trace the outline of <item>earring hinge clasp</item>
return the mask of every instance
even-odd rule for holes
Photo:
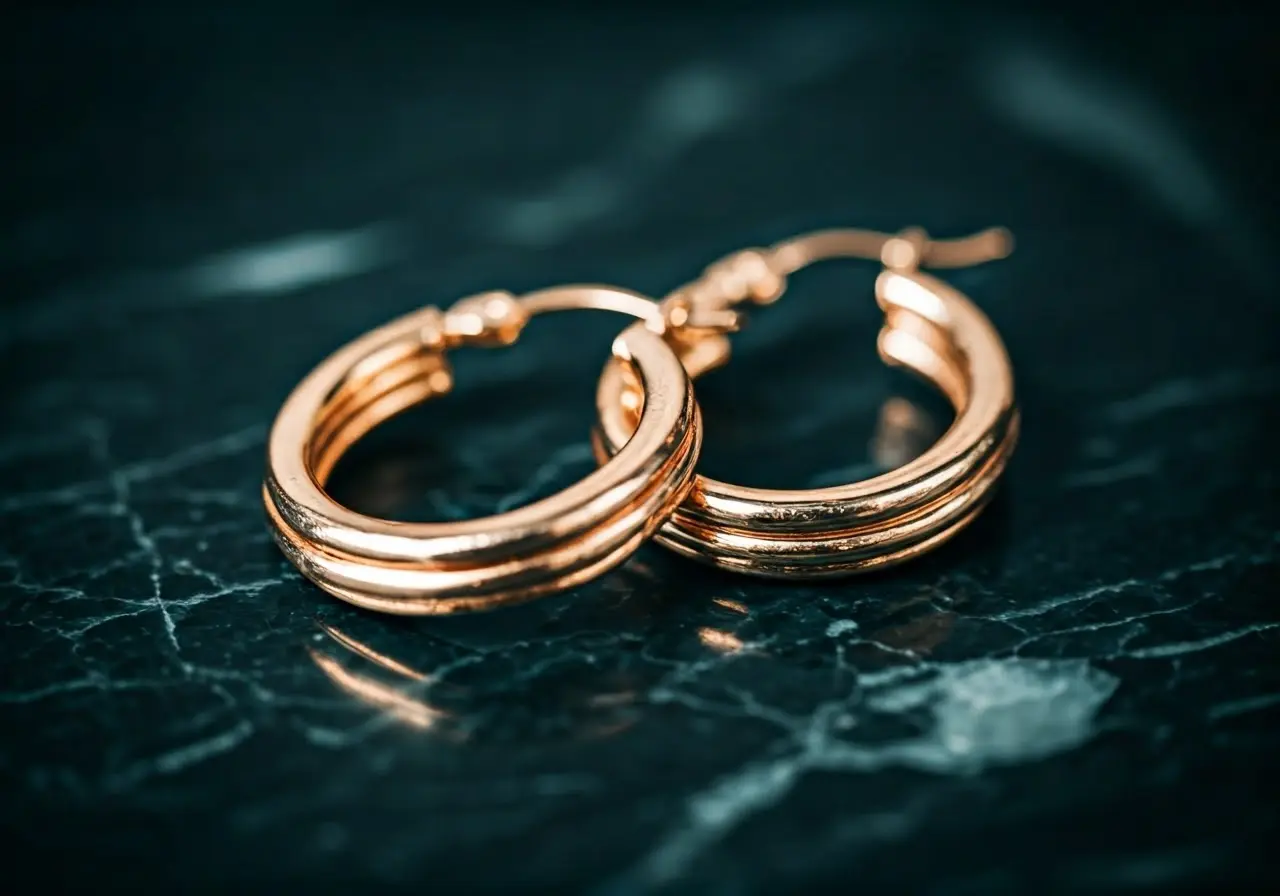
[[[1004,228],[996,226],[962,238],[931,239],[922,228],[908,228],[896,234],[857,229],[835,229],[818,231],[777,243],[770,247],[740,250],[710,265],[700,278],[673,291],[662,303],[687,309],[684,313],[691,322],[706,321],[722,331],[737,329],[742,319],[733,307],[748,302],[762,306],[776,301],[785,291],[789,274],[818,261],[839,258],[877,260],[888,270],[907,271],[923,266],[942,268],[966,267],[1006,257],[1012,250],[1013,236]]]

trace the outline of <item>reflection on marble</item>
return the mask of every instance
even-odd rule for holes
[[[0,364],[7,382],[0,414],[0,600],[4,609],[0,763],[6,831],[47,886],[109,879],[154,891],[255,885],[737,894],[844,888],[893,893],[1166,892],[1183,887],[1275,888],[1276,805],[1260,798],[1278,770],[1280,481],[1270,435],[1280,386],[1280,303],[1258,275],[1280,230],[1265,178],[1280,146],[1255,125],[1271,112],[1265,30],[1227,17],[1149,23],[1119,16],[986,21],[935,8],[930,15],[758,13],[714,19],[655,10],[647,24],[548,18],[513,23],[317,17],[286,42],[269,13],[127,18],[117,31],[86,14],[29,20],[11,41],[22,133],[3,148],[12,186],[1,242]],[[1018,251],[1001,264],[945,274],[992,315],[1014,359],[1026,430],[999,496],[970,530],[920,563],[846,582],[794,585],[740,580],[646,547],[620,569],[568,594],[485,616],[423,621],[375,617],[327,598],[300,579],[270,542],[259,505],[265,430],[285,393],[326,351],[402,311],[485,289],[604,279],[660,295],[729,250],[832,224],[965,232],[996,221],[1017,233]],[[701,380],[707,474],[764,487],[842,482],[905,462],[947,425],[940,398],[877,364],[871,265],[815,267],[735,338],[735,363]],[[371,435],[336,472],[334,492],[367,513],[452,520],[525,504],[589,472],[594,381],[619,322],[604,315],[564,315],[537,325],[510,352],[459,354],[458,392]]]

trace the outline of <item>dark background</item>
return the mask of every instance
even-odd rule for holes
[[[0,723],[4,829],[31,881],[224,890],[245,884],[684,893],[792,892],[828,884],[874,893],[1165,892],[1182,887],[1275,885],[1280,533],[1274,429],[1279,388],[1274,28],[1265,13],[1061,12],[1019,16],[921,5],[763,10],[412,14],[386,6],[342,13],[263,3],[253,12],[64,9],[12,16],[1,37],[11,127],[3,147],[0,343]],[[265,430],[290,387],[334,347],[398,313],[482,290],[600,279],[661,295],[725,252],[823,226],[912,226],[946,236],[1004,223],[1019,239],[1008,261],[944,274],[983,306],[1005,337],[1017,374],[1025,434],[999,499],[971,530],[929,558],[885,575],[803,586],[735,579],[646,547],[622,569],[563,596],[484,616],[434,620],[382,619],[335,602],[301,580],[270,543],[259,502]],[[700,382],[707,473],[751,485],[797,487],[855,479],[918,452],[947,425],[946,403],[875,360],[874,265],[845,263],[807,271],[735,341],[735,363]],[[395,517],[448,519],[490,513],[556,490],[587,472],[595,377],[621,320],[597,313],[540,319],[516,349],[461,354],[455,393],[378,431],[341,466],[333,490],[356,508]]]

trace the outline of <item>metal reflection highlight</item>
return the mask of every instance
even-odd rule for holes
[[[740,638],[729,632],[708,627],[698,628],[698,638],[704,645],[722,653],[730,653],[742,650],[746,645]]]
[[[312,659],[325,675],[346,693],[418,729],[427,729],[435,726],[438,721],[449,716],[446,712],[435,708],[420,699],[415,699],[396,689],[368,677],[351,672],[330,656],[315,650],[309,650]]]
[[[506,728],[524,707],[541,702],[515,693],[505,694],[506,700],[485,696],[485,687],[449,683],[443,673],[426,673],[327,623],[317,624],[334,652],[307,645],[307,653],[325,677],[347,695],[396,722],[457,742],[472,741],[479,731]],[[551,684],[563,697],[553,717],[564,720],[572,739],[596,739],[615,735],[630,729],[638,719],[646,690],[627,678],[601,676],[595,667],[587,667],[592,677],[565,688],[564,682],[551,675]],[[479,663],[454,659],[440,667],[475,671]],[[512,656],[495,653],[495,663],[506,672]],[[529,680],[535,687],[543,682],[536,676]],[[505,713],[503,704],[508,701],[513,712]],[[534,718],[528,723],[541,727],[542,721]],[[369,670],[356,670],[361,663]],[[547,664],[558,670],[560,664]]]

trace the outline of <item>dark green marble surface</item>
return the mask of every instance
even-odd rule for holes
[[[0,732],[1,818],[27,885],[129,881],[148,890],[369,890],[754,894],[831,888],[870,893],[1169,892],[1180,887],[1274,885],[1280,702],[1276,414],[1280,390],[1273,42],[1265,20],[1233,16],[963,16],[916,5],[901,13],[820,11],[416,17],[382,6],[343,16],[264,6],[254,13],[26,13],[4,34],[15,132],[6,141],[0,325]],[[562,597],[479,617],[415,621],[379,618],[335,602],[301,580],[270,543],[259,502],[265,432],[286,391],[332,348],[397,313],[482,290],[598,279],[661,295],[726,251],[833,224],[893,229],[913,223],[945,236],[1005,223],[1020,240],[1010,260],[946,275],[984,308],[1004,334],[1018,377],[1025,435],[999,498],[974,528],[925,561],[875,577],[801,586],[734,579],[646,547],[622,569]],[[918,451],[948,423],[944,402],[875,360],[874,266],[845,263],[807,272],[736,339],[736,362],[699,385],[707,426],[704,471],[750,485],[798,487],[859,477]],[[589,470],[594,379],[620,321],[605,314],[540,319],[517,349],[460,357],[457,392],[378,431],[341,466],[334,491],[360,510],[412,519],[485,515],[561,488]]]

